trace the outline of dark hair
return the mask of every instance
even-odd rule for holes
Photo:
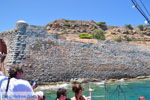
[[[57,98],[56,99],[60,98],[61,95],[66,96],[66,89],[60,88],[57,90]]]
[[[77,97],[81,89],[82,91],[83,89],[81,85],[82,84],[75,84],[72,86],[72,90],[75,94],[75,96],[76,100],[78,100],[78,98]],[[80,96],[79,100],[84,100],[86,99],[82,96]]]
[[[1,57],[0,62],[3,63],[6,57],[7,51],[7,47],[4,41],[2,41],[4,40],[0,38],[0,53],[1,51],[0,57],[0,59]]]
[[[80,90],[83,90],[82,86],[80,85],[82,84],[73,84],[72,89],[72,91],[76,94],[78,94]]]
[[[17,72],[22,72],[23,74],[23,69],[21,67],[17,66],[11,66],[8,72],[9,73],[9,77],[12,78],[16,78]]]

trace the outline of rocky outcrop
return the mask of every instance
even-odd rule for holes
[[[20,60],[19,64],[24,68],[25,72],[25,78],[31,80],[31,79],[37,81],[42,84],[52,82],[64,81],[68,81],[80,78],[83,79],[106,79],[117,78],[115,79],[124,78],[133,78],[139,76],[146,76],[150,75],[150,47],[148,46],[136,45],[123,42],[120,43],[116,42],[112,42],[108,40],[104,41],[99,41],[98,39],[96,43],[90,43],[76,42],[72,40],[65,40],[57,39],[57,35],[47,33],[47,29],[45,27],[39,26],[28,25],[28,26],[21,28],[22,32],[18,31],[21,29],[16,28],[14,30],[2,33],[1,34],[8,47],[8,55],[11,54],[11,50],[17,45],[19,39],[20,39],[19,43],[25,43],[25,46],[21,46],[18,48],[26,47],[22,49],[16,49],[22,51],[23,49],[24,53],[18,53],[23,55],[23,59]],[[18,36],[18,32],[23,33],[23,35],[26,35],[26,38],[20,38]],[[7,56],[6,63],[10,62],[8,59],[14,56]],[[14,41],[17,39],[17,42]],[[23,22],[21,25],[22,26]],[[21,56],[16,56],[19,57]]]
[[[98,44],[94,44],[86,43],[88,44],[80,43],[76,43],[69,41],[52,41],[50,38],[45,40],[44,39],[36,40],[33,41],[37,41],[29,48],[30,54],[32,56],[28,56],[24,63],[24,68],[26,69],[26,73],[33,73],[31,74],[33,75],[27,74],[26,78],[30,79],[30,78],[43,83],[62,81],[69,81],[73,79],[80,78],[87,78],[106,79],[117,78],[115,79],[126,78],[131,78],[139,76],[148,75],[149,75],[150,67],[149,65],[150,55],[148,52],[150,49],[150,47],[141,46],[135,45],[130,45],[127,43],[121,43],[105,41],[106,42],[99,41],[99,43]]]
[[[67,33],[72,34],[85,33],[83,32],[90,33],[94,30],[96,29],[100,29],[100,27],[96,25],[96,23],[92,21],[83,21],[71,20],[67,20],[63,19],[61,20],[57,20],[50,23],[46,25],[46,29],[48,30],[48,33],[53,33],[62,34]]]

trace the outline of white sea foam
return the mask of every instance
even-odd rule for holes
[[[125,80],[123,79],[121,79],[117,81],[121,82],[125,82]]]
[[[43,86],[39,86],[38,89],[41,90],[51,90],[55,91],[59,89],[59,88],[63,88],[67,89],[67,88],[71,87],[71,84],[63,83],[65,84],[59,84],[53,85]]]
[[[92,82],[92,84],[101,85],[103,85],[107,83],[104,81],[100,82]]]

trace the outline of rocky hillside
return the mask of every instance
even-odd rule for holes
[[[61,20],[57,20],[47,24],[46,27],[46,28],[48,31],[48,33],[53,34],[51,33],[58,34],[77,34],[85,32],[90,33],[94,30],[96,29],[100,29],[100,27],[96,25],[96,23],[92,21],[84,21],[68,20],[63,19]]]
[[[130,44],[130,42],[121,42],[111,41],[113,35],[117,36],[124,36],[124,34],[128,35],[145,34],[142,36],[149,38],[149,34],[144,32],[149,30],[148,26],[142,33],[122,33],[125,28],[113,27],[107,26],[107,30],[103,30],[107,33],[105,35],[111,39],[107,39],[104,41],[92,39],[94,40],[91,43],[90,39],[79,39],[78,41],[72,37],[79,38],[75,35],[81,32],[85,32],[91,33],[95,29],[103,29],[93,22],[86,22],[86,21],[81,24],[80,21],[67,21],[70,23],[72,22],[77,24],[73,24],[74,26],[63,26],[66,20],[59,20],[63,23],[59,24],[59,21],[55,21],[44,26],[37,26],[29,25],[26,23],[21,21],[16,24],[16,28],[14,30],[8,31],[1,33],[1,38],[3,38],[6,43],[8,47],[8,53],[7,58],[5,62],[6,65],[10,66],[13,64],[18,64],[22,66],[25,70],[25,79],[35,80],[42,84],[52,82],[65,81],[69,81],[77,78],[92,79],[90,78],[97,79],[109,79],[114,78],[118,79],[123,78],[132,78],[140,76],[146,76],[150,75],[150,46],[140,45],[134,44]],[[66,35],[66,34],[59,33],[66,29],[70,30],[67,32],[73,32]],[[139,32],[134,29],[130,30],[127,32]],[[83,25],[87,26],[84,31],[82,30]],[[56,33],[51,31],[53,30],[57,31]],[[95,28],[89,28],[93,26]],[[76,29],[81,31],[75,31]],[[70,39],[65,37],[71,37]],[[84,24],[89,24],[88,26]]]
[[[91,34],[95,31],[93,30],[103,30],[105,33],[106,40],[117,41],[119,37],[121,41],[126,41],[130,43],[146,45],[150,45],[150,26],[144,26],[140,25],[136,27],[133,27],[129,24],[126,25],[122,27],[116,26],[109,26],[104,23],[98,22],[100,23],[97,23],[93,21],[83,21],[69,20],[64,19],[60,20],[56,20],[47,24],[45,27],[47,29],[47,33],[50,34],[57,34],[58,36],[58,38],[68,40],[74,40],[78,41],[83,42],[89,41],[90,40],[80,39],[78,35],[81,33],[87,33]],[[94,41],[95,43],[95,40]]]

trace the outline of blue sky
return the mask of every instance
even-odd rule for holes
[[[132,8],[133,3],[129,0],[0,0],[0,32],[13,29],[15,25],[18,20],[25,20],[28,24],[35,25],[45,25],[50,22],[56,20],[60,19],[81,20],[93,20],[97,22],[104,21],[109,25],[119,26],[123,26],[126,24],[130,24],[134,26],[141,24],[144,24],[145,19],[144,18],[137,10],[136,8]],[[150,10],[150,0],[143,0],[144,3],[146,7]]]

